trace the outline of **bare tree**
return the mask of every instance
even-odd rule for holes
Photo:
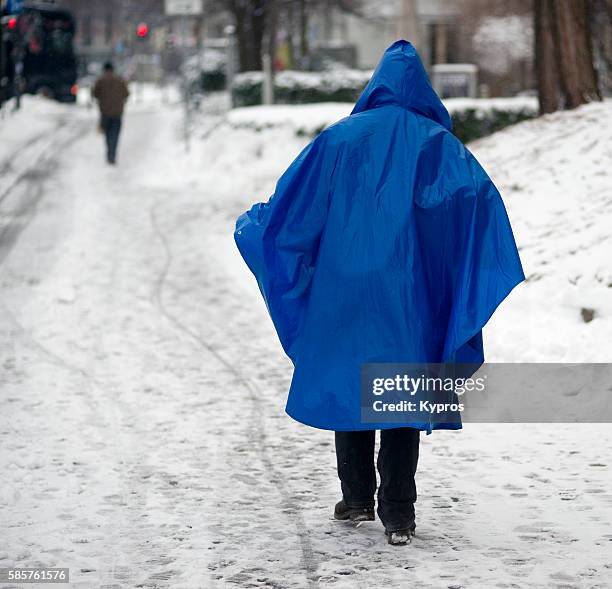
[[[273,58],[276,46],[276,34],[281,23],[292,30],[287,31],[287,36],[291,43],[291,51],[296,52],[301,64],[307,64],[310,51],[308,36],[310,16],[316,11],[331,11],[335,9],[359,15],[361,0],[215,0],[214,5],[222,7],[229,11],[233,18],[235,26],[240,71],[262,70],[262,50]]]
[[[267,10],[265,28],[265,49],[270,58],[274,70],[274,64],[277,46],[276,40],[278,29],[278,0],[267,0]]]
[[[612,0],[592,0],[591,8],[591,16],[593,43],[594,61],[598,75],[599,87],[602,94],[607,96],[612,95]]]
[[[588,102],[601,99],[601,94],[598,87],[597,76],[593,61],[592,40],[590,24],[590,0],[535,0],[534,16],[535,22],[535,55],[540,111],[544,113],[566,108],[571,109]]]
[[[309,58],[310,50],[308,39],[308,17],[307,0],[298,0],[299,4],[299,27],[300,49],[300,56],[303,63]]]
[[[240,71],[259,70],[263,69],[261,61],[266,12],[266,0],[227,0],[227,7],[233,17],[235,22],[239,64]]]

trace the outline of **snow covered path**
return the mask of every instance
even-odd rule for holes
[[[298,138],[289,146],[271,131],[255,141],[239,143],[253,132],[241,130],[225,140],[221,131],[209,139],[205,160],[182,155],[179,111],[151,106],[128,114],[116,170],[103,166],[101,140],[90,117],[78,111],[73,135],[42,174],[25,174],[0,205],[4,227],[14,228],[0,246],[1,419],[0,566],[69,566],[72,587],[366,587],[592,587],[612,586],[612,495],[609,462],[612,444],[610,426],[468,426],[462,431],[422,436],[416,540],[409,548],[387,547],[378,521],[355,528],[329,519],[338,494],[332,434],[300,426],[282,413],[291,369],[280,350],[255,285],[232,246],[231,233],[234,218],[250,200],[265,198],[274,177],[296,153]],[[279,158],[271,162],[264,144],[275,139]],[[263,157],[268,163],[260,169],[245,162]],[[25,211],[18,194],[32,205]]]

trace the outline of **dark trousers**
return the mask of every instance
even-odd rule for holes
[[[387,530],[392,531],[409,528],[415,523],[415,515],[414,504],[417,498],[415,476],[418,460],[420,431],[413,428],[383,429],[380,435],[380,447],[377,459],[377,466],[380,477],[380,486],[378,490],[378,515]],[[374,495],[377,487],[376,474],[374,465],[375,431],[352,431],[350,432],[335,432],[335,440],[338,472],[344,501],[350,507],[374,507]]]
[[[102,117],[102,121],[101,123],[105,134],[107,150],[107,161],[110,163],[115,163],[116,159],[116,153],[121,127],[121,117]]]

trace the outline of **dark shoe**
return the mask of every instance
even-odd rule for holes
[[[353,522],[372,521],[375,519],[374,511],[374,507],[348,507],[344,501],[342,500],[336,504],[334,511],[334,518],[338,520],[349,520]]]
[[[385,534],[387,538],[387,541],[389,544],[398,546],[405,545],[410,543],[412,538],[415,534],[415,530],[416,526],[414,525],[410,528],[403,529],[391,531],[385,530]]]

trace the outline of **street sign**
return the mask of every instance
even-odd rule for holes
[[[454,64],[434,64],[432,68],[432,84],[435,91],[441,98],[462,97],[477,97],[477,83],[478,69],[476,65],[472,64]]]
[[[203,14],[203,0],[165,0],[165,13],[169,16],[195,16]]]

